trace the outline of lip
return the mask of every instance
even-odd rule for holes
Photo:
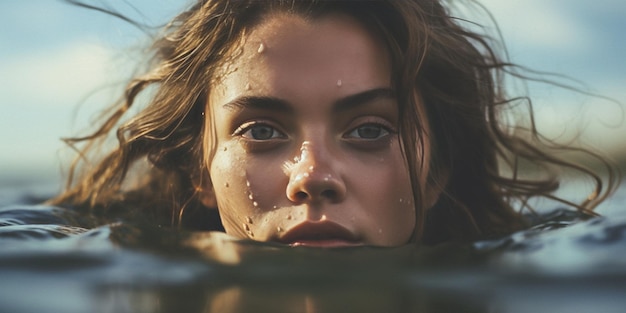
[[[315,222],[307,221],[299,224],[291,228],[279,238],[279,242],[293,246],[324,247],[332,248],[335,247],[343,247],[358,246],[362,244],[355,235],[351,233],[348,229],[336,223],[328,221]]]

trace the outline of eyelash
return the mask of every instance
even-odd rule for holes
[[[398,132],[388,123],[382,122],[377,119],[374,121],[364,121],[352,128],[342,136],[345,139],[356,142],[360,142],[365,144],[369,142],[376,142]],[[263,121],[251,121],[241,124],[233,133],[233,135],[242,137],[250,141],[263,142],[278,139],[286,139],[287,135],[269,122]],[[262,127],[266,128],[265,131],[270,131],[270,136],[265,138],[258,138],[258,134],[253,133],[255,128],[262,128]],[[365,128],[370,128],[371,131],[374,127],[377,132],[374,137],[370,138],[365,136],[360,132]]]
[[[358,141],[366,143],[378,141],[382,139],[390,137],[390,135],[396,134],[397,130],[394,126],[394,124],[390,123],[388,120],[381,117],[369,116],[364,116],[353,121],[352,125],[356,125],[344,134],[343,138],[350,140]],[[372,127],[380,129],[378,135],[374,138],[368,138],[360,137],[364,134],[358,134],[359,130],[363,129],[365,127]]]
[[[259,141],[264,141],[274,139],[282,139],[287,138],[285,134],[269,123],[260,121],[254,121],[245,123],[240,126],[234,131],[233,135],[240,136],[250,140]],[[272,133],[269,138],[261,139],[254,138],[253,129],[256,127],[265,127],[270,129]]]
[[[380,139],[390,135],[395,132],[384,124],[371,122],[360,124],[360,125],[352,129],[344,135],[344,138],[363,140],[371,141]],[[377,132],[378,132],[374,138],[364,137],[363,134],[360,134],[360,130],[362,130],[365,128],[376,128]],[[350,136],[354,134],[356,136]]]

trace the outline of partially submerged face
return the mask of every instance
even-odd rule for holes
[[[275,14],[266,19],[243,37],[242,54],[229,63],[217,84],[212,86],[208,107],[210,118],[206,127],[215,141],[215,153],[210,163],[210,177],[222,221],[227,233],[237,237],[265,241],[276,241],[294,245],[335,246],[361,245],[396,246],[409,242],[415,227],[415,209],[409,175],[400,145],[398,133],[398,106],[392,89],[390,60],[383,43],[352,18],[342,15],[329,15],[310,20],[295,15]]]

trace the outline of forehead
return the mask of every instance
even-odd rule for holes
[[[244,46],[251,46],[252,49],[245,49],[244,53],[255,55],[255,46],[262,43],[268,48],[266,56],[271,56],[278,60],[290,62],[300,62],[307,61],[311,63],[318,61],[331,61],[336,58],[348,54],[352,57],[358,57],[375,50],[380,50],[383,46],[360,23],[350,16],[339,14],[331,14],[322,16],[315,19],[308,19],[298,15],[284,14],[269,15],[264,22],[253,28],[247,37]]]
[[[389,85],[390,73],[389,57],[384,44],[358,21],[348,15],[333,13],[311,19],[296,14],[274,13],[267,16],[243,35],[237,47],[235,57],[224,63],[218,75],[219,79],[213,87],[224,98],[233,98],[237,95],[230,93],[232,84],[245,79],[252,85],[269,85],[280,78],[275,75],[299,77],[304,80],[325,79],[335,77],[334,84],[340,79],[351,77],[353,85],[362,85],[369,80],[370,84]],[[259,72],[264,75],[262,84],[254,84],[259,78]],[[312,73],[319,74],[320,72],[326,75],[306,75]],[[310,81],[311,85],[317,85],[317,81]],[[381,76],[385,81],[381,83]]]

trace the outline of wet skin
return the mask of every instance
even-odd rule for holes
[[[229,235],[261,241],[275,241],[289,244],[327,247],[360,245],[395,246],[407,243],[411,238],[415,225],[415,212],[407,167],[402,155],[398,134],[398,109],[392,88],[389,57],[382,43],[352,18],[341,15],[331,15],[312,20],[285,14],[278,14],[266,18],[243,38],[242,54],[224,66],[219,81],[212,86],[208,107],[207,132],[214,128],[215,134],[207,134],[207,138],[215,138],[215,154],[209,163],[210,177],[223,225]]]

